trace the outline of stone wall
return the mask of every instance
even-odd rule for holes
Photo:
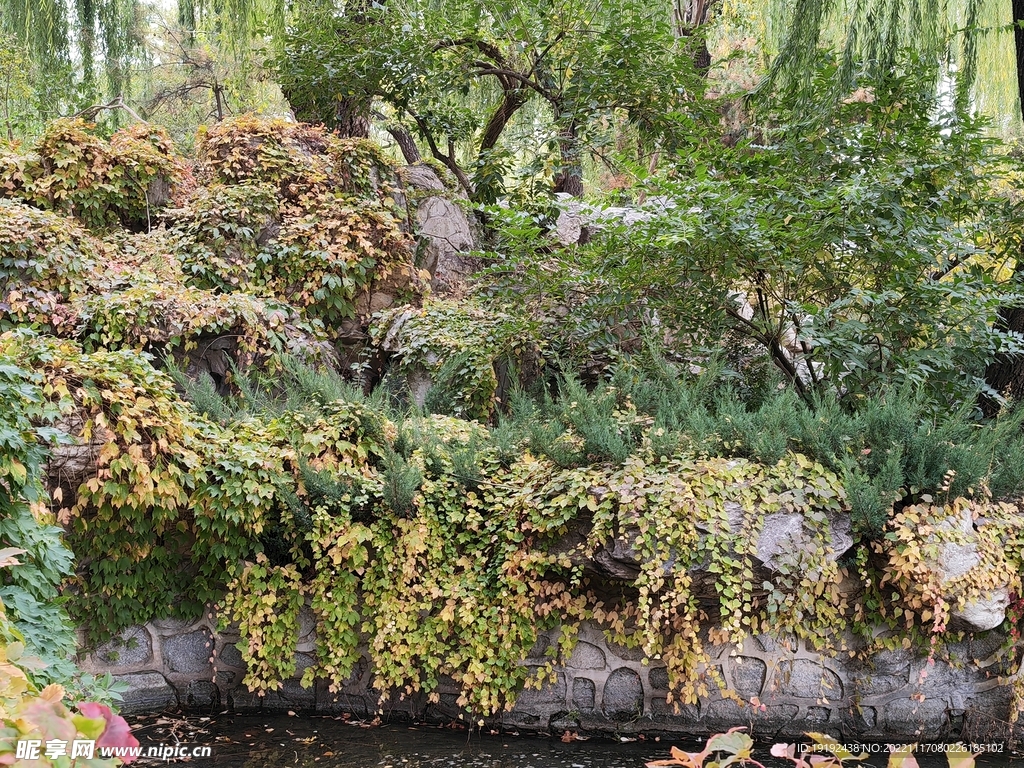
[[[740,653],[733,645],[712,648],[713,664],[744,705],[716,693],[694,705],[676,708],[666,703],[667,677],[665,666],[644,659],[639,651],[609,644],[599,630],[585,625],[570,660],[555,670],[555,683],[521,693],[513,710],[491,721],[513,730],[559,732],[573,730],[607,734],[658,733],[705,735],[744,724],[759,738],[794,737],[808,731],[826,731],[845,738],[869,741],[964,739],[977,742],[1008,739],[1012,734],[1008,722],[1011,692],[996,652],[1003,640],[995,633],[981,633],[949,650],[952,661],[929,661],[902,649],[875,654],[868,662],[820,655],[803,647],[788,648],[765,636],[747,639]],[[203,710],[227,707],[239,711],[303,711],[401,719],[454,720],[460,716],[455,685],[442,686],[438,703],[428,703],[424,695],[381,697],[371,686],[372,670],[362,661],[342,691],[332,695],[323,682],[306,690],[298,683],[304,669],[313,663],[316,641],[312,616],[304,612],[301,622],[295,678],[285,682],[281,691],[259,698],[239,684],[245,673],[235,634],[217,634],[212,615],[191,624],[170,620],[129,628],[113,641],[85,656],[81,663],[88,672],[110,672],[130,685],[123,708],[130,712],[176,708]],[[543,636],[524,663],[537,668],[545,662],[544,652],[556,637]]]

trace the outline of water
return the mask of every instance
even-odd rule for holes
[[[369,727],[366,723],[331,717],[248,716],[227,714],[208,718],[175,718],[155,716],[132,719],[133,730],[144,747],[159,744],[179,746],[179,752],[198,747],[211,747],[211,757],[170,760],[167,765],[181,764],[196,768],[642,768],[647,761],[668,757],[672,744],[693,752],[701,748],[694,742],[678,741],[668,737],[655,741],[653,737],[625,743],[606,739],[578,740],[566,743],[559,739],[462,731],[430,726],[384,725]],[[988,754],[978,759],[979,768],[1024,768],[1024,755]],[[766,768],[792,768],[792,764],[769,757],[770,744],[759,745],[754,755]],[[940,755],[917,755],[921,768],[946,768],[946,760]],[[865,763],[848,765],[886,766],[886,755],[875,755]],[[143,765],[156,763],[140,760]]]

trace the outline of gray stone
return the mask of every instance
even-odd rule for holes
[[[853,541],[849,514],[827,514],[827,530],[819,531],[798,511],[781,511],[764,516],[761,531],[756,544],[756,557],[770,570],[778,570],[785,565],[794,566],[809,557],[814,557],[818,547],[828,547],[830,551],[826,559],[833,562],[853,546]]]
[[[279,691],[268,693],[264,707],[275,710],[285,710],[293,708],[307,710],[314,710],[316,705],[316,686],[304,687],[296,680],[285,680]]]
[[[939,553],[935,560],[925,561],[929,570],[938,577],[941,586],[954,582],[982,563],[978,547],[978,534],[974,527],[973,513],[970,507],[965,507],[956,515],[951,515],[936,525],[933,533],[924,540],[926,544],[940,544]],[[1009,598],[1005,580],[1003,585],[959,607],[954,607],[950,613],[952,626],[970,631],[986,631],[999,626],[1004,621]],[[950,604],[956,606],[955,595],[944,595]]]
[[[526,659],[533,659],[542,660],[546,652],[552,645],[553,639],[550,633],[541,633],[533,646],[527,654]]]
[[[292,676],[294,679],[300,679],[307,669],[315,665],[316,661],[314,657],[305,653],[298,653],[295,655],[296,669]]]
[[[579,718],[573,717],[570,713],[560,712],[551,716],[549,723],[549,729],[555,733],[567,731],[574,731],[580,728],[580,722]]]
[[[963,607],[955,609],[950,612],[951,619],[969,631],[979,632],[994,629],[1002,624],[1005,618],[1007,609],[1009,605],[1009,592],[1005,586],[988,592],[981,597],[968,601]]]
[[[705,709],[702,719],[702,724],[707,728],[713,731],[725,730],[736,725],[745,725],[751,720],[751,707],[743,706],[730,699],[720,699],[710,703]]]
[[[831,710],[825,707],[812,706],[807,708],[805,715],[804,722],[809,726],[821,726],[829,721],[831,714]]]
[[[629,543],[619,538],[615,538],[597,548],[592,558],[592,568],[603,576],[633,582],[640,574],[640,562],[638,554]]]
[[[851,683],[852,691],[855,695],[866,696],[884,695],[899,690],[908,684],[909,668],[901,675],[876,675],[866,674],[862,676],[856,675]]]
[[[901,647],[896,649],[883,649],[872,655],[869,664],[876,673],[886,675],[901,674],[907,670],[914,657],[910,650]]]
[[[299,639],[303,639],[311,635],[315,631],[316,625],[316,619],[312,611],[309,607],[305,606],[299,611],[299,624],[298,635]]]
[[[166,665],[172,671],[182,673],[204,673],[211,669],[210,658],[213,654],[213,638],[208,630],[204,629],[183,635],[164,638],[163,644],[163,654]]]
[[[147,629],[142,626],[136,625],[127,628],[96,650],[95,655],[98,661],[111,668],[120,668],[135,667],[148,664],[152,661],[152,640]]]
[[[644,693],[641,678],[634,669],[622,667],[612,672],[605,683],[602,700],[604,713],[609,717],[616,719],[632,719],[643,713]]]
[[[856,704],[842,710],[841,715],[841,719],[846,733],[862,734],[875,728],[877,716],[877,712],[875,707],[867,706],[857,706]]]
[[[579,242],[585,222],[579,210],[579,204],[570,204],[560,212],[556,220],[553,234],[556,240],[561,244],[566,246],[573,245]]]
[[[123,695],[123,701],[120,707],[122,714],[159,711],[171,708],[175,708],[180,704],[175,690],[161,674],[154,672],[144,672],[114,676],[114,681],[128,683],[128,689]]]
[[[514,711],[518,713],[540,714],[565,709],[566,691],[566,683],[565,676],[559,671],[553,683],[548,681],[539,690],[532,688],[524,689],[516,699]]]
[[[446,188],[435,170],[427,165],[414,164],[400,169],[400,175],[403,181],[410,187],[417,190],[437,191],[442,193],[446,192]]]
[[[921,701],[906,699],[898,699],[889,703],[884,710],[886,733],[890,735],[909,736],[920,738],[938,738],[944,730],[947,720],[947,706],[943,700],[934,698]]]
[[[428,703],[425,712],[426,719],[431,722],[451,722],[459,719],[461,714],[464,719],[465,711],[458,703],[458,695],[450,693],[443,693],[438,695],[438,701],[433,703]]]
[[[678,721],[684,724],[696,724],[701,716],[699,705],[682,704],[677,701],[670,703],[664,698],[658,697],[651,700],[651,714],[654,719],[662,723],[674,721]]]
[[[580,641],[576,645],[571,656],[566,665],[570,668],[577,669],[604,669],[606,665],[605,656],[604,652],[595,646],[586,642]]]
[[[644,658],[644,653],[642,647],[628,647],[612,642],[607,642],[607,651],[622,660],[629,661],[642,661]]]
[[[209,708],[218,706],[220,701],[220,692],[216,684],[210,681],[198,680],[193,680],[188,683],[185,690],[185,701],[188,707],[203,708]]]
[[[666,667],[656,667],[649,670],[648,679],[650,686],[653,690],[666,691],[669,687],[668,673]]]
[[[327,689],[326,684],[322,684],[316,699],[316,712],[324,714],[333,714],[346,713],[361,717],[365,717],[375,711],[375,705],[366,696],[353,694],[339,693],[330,693]]]
[[[197,623],[193,620],[189,620],[171,617],[155,619],[149,623],[158,630],[160,634],[180,633]]]
[[[751,708],[753,721],[758,729],[764,731],[773,731],[777,732],[784,729],[791,724],[798,714],[799,708],[792,704],[773,704],[765,706],[763,710],[758,708]]]
[[[473,250],[475,246],[470,223],[463,210],[457,205],[442,195],[425,197],[418,205],[415,216],[418,245],[418,265],[432,273],[432,287],[439,293],[458,293],[465,280],[473,270],[473,261],[464,255]]]
[[[225,666],[239,668],[244,668],[245,664],[240,652],[234,643],[227,643],[221,649],[216,661],[217,667]]]
[[[761,695],[766,677],[766,663],[759,658],[747,656],[737,656],[731,660],[730,673],[732,680],[732,687],[735,692],[745,699]]]
[[[805,659],[783,661],[779,663],[771,689],[779,693],[803,698],[837,700],[843,696],[843,687],[839,677],[833,671],[822,665]]]
[[[574,708],[580,711],[590,711],[594,709],[595,701],[595,685],[592,680],[585,678],[577,678],[573,680],[572,697],[572,704]]]

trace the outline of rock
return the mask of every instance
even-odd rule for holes
[[[176,708],[179,704],[175,690],[161,674],[154,672],[147,672],[114,676],[114,681],[128,683],[128,689],[123,695],[123,702],[120,706],[122,714],[160,711],[170,708]]]
[[[553,233],[555,239],[564,246],[569,246],[578,243],[581,237],[585,223],[584,218],[581,214],[579,204],[571,202],[558,214]]]
[[[884,713],[886,730],[887,734],[928,739],[938,738],[942,734],[947,722],[947,706],[943,700],[933,698],[920,701],[905,699],[898,699],[891,702],[886,706]]]
[[[812,554],[821,546],[827,546],[830,550],[826,558],[833,563],[854,545],[849,514],[833,513],[827,515],[828,531],[816,532],[800,512],[785,511],[765,515],[756,547],[756,556],[767,569],[777,572],[784,563],[791,564],[802,555]]]
[[[936,558],[926,563],[942,587],[959,579],[981,564],[978,535],[974,527],[973,510],[969,505],[965,505],[935,526],[935,531],[922,543],[926,546],[939,543],[939,552]],[[1008,586],[1004,585],[986,591],[958,606],[955,593],[943,595],[953,607],[950,612],[951,623],[954,627],[978,632],[993,629],[1003,622],[1009,602]]]
[[[580,641],[577,644],[566,666],[575,669],[605,669],[605,653],[597,647],[589,643]]]
[[[546,682],[539,690],[532,688],[524,689],[516,699],[514,711],[517,714],[538,715],[551,713],[565,708],[566,691],[566,681],[563,673],[557,672],[555,682]]]
[[[428,165],[416,164],[402,168],[400,172],[402,179],[406,185],[416,190],[435,191],[445,193],[447,189],[435,170]]]
[[[224,666],[244,669],[245,665],[240,652],[234,643],[228,643],[224,645],[219,654],[216,662],[218,667]]]
[[[971,631],[985,631],[993,629],[1001,625],[1006,617],[1006,611],[1009,605],[1009,593],[1006,587],[1001,588],[988,592],[982,597],[969,601],[960,609],[951,611],[951,619]]]
[[[462,285],[474,268],[473,260],[466,255],[475,248],[471,224],[465,213],[450,197],[453,193],[449,192],[434,170],[424,164],[403,168],[401,175],[407,186],[422,193],[417,204],[415,202],[414,227],[417,240],[417,265],[431,273],[433,290],[440,294],[460,294]]]
[[[208,630],[203,629],[183,635],[165,638],[163,642],[163,654],[165,663],[171,671],[181,673],[203,673],[211,667],[210,658],[213,654],[213,639]]]
[[[149,633],[145,627],[136,625],[125,629],[115,637],[97,649],[95,653],[96,658],[105,665],[114,668],[135,667],[149,663],[152,659],[152,640]]]
[[[742,697],[746,699],[761,695],[766,678],[767,667],[764,661],[755,657],[738,656],[733,659],[730,666],[730,672],[733,690]]]
[[[806,659],[784,660],[778,666],[772,687],[773,691],[786,695],[803,698],[836,700],[842,698],[844,691],[841,680],[835,672],[819,663]]]
[[[667,667],[655,667],[650,669],[648,677],[649,685],[653,690],[662,691],[668,690],[669,686]]]
[[[573,681],[572,698],[572,703],[574,708],[580,711],[593,711],[595,703],[595,686],[594,682],[586,678],[577,678]]]
[[[625,667],[614,670],[605,683],[603,694],[603,711],[609,718],[631,720],[643,714],[644,693],[641,679],[635,670]]]

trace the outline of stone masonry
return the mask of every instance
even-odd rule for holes
[[[664,733],[703,736],[742,724],[758,738],[797,737],[808,731],[825,731],[839,737],[868,741],[963,739],[977,742],[1008,738],[1011,697],[1007,678],[996,653],[1003,640],[995,633],[979,633],[950,650],[949,661],[923,659],[906,650],[880,652],[867,661],[841,656],[824,656],[800,646],[790,648],[766,636],[748,638],[741,647],[711,646],[712,664],[736,696],[723,696],[709,680],[711,695],[694,705],[675,706],[666,703],[668,678],[665,667],[636,651],[609,643],[600,630],[584,624],[571,658],[555,669],[555,681],[538,690],[528,689],[520,694],[513,710],[490,720],[491,724],[519,731],[561,732],[568,730],[606,734]],[[303,711],[321,713],[350,713],[357,717],[449,721],[470,716],[457,706],[458,688],[453,684],[441,685],[439,702],[429,704],[425,696],[382,695],[372,688],[372,670],[366,660],[358,664],[346,686],[332,695],[324,682],[307,689],[298,683],[304,669],[315,661],[316,641],[312,614],[302,615],[295,676],[276,692],[260,698],[239,684],[245,673],[235,634],[216,632],[212,613],[193,623],[166,620],[133,627],[81,659],[85,671],[110,673],[130,684],[123,709],[132,712],[178,708],[199,711],[228,707],[238,711]],[[523,664],[539,668],[547,659],[543,653],[557,640],[552,633],[542,636]]]

